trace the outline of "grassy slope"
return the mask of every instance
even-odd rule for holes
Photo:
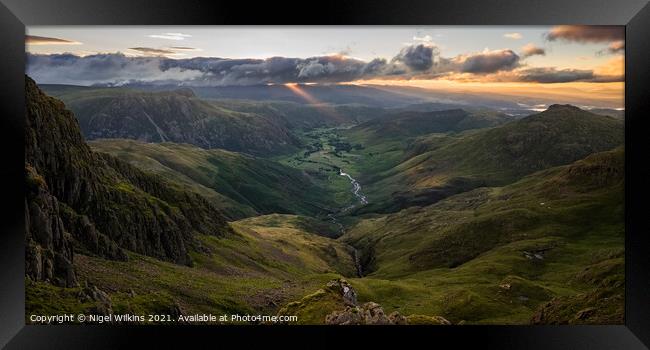
[[[218,149],[206,150],[191,145],[167,143],[153,144],[121,139],[107,139],[88,142],[94,150],[111,154],[146,171],[160,174],[183,187],[213,199],[228,214],[233,218],[237,218],[270,213],[293,213],[311,215],[321,214],[334,204],[328,191],[316,184],[313,179],[301,171],[264,159]]]
[[[445,134],[431,134],[417,139],[413,142],[391,138],[390,134],[379,136],[360,130],[349,130],[347,137],[366,146],[358,165],[361,174],[360,179],[371,203],[364,211],[392,212],[413,205],[426,205],[450,195],[483,186],[501,186],[512,182],[526,175],[549,167],[568,164],[592,153],[611,149],[623,143],[623,125],[621,121],[610,117],[596,115],[571,106],[553,106],[546,111],[493,128],[466,131],[455,135]]]
[[[417,313],[443,316],[454,322],[464,320],[470,323],[527,323],[541,305],[556,296],[560,297],[557,303],[570,303],[564,299],[601,289],[612,295],[622,295],[624,238],[623,213],[623,150],[596,154],[571,165],[538,172],[514,184],[499,188],[486,188],[455,196],[425,208],[412,208],[384,217],[364,220],[340,239],[368,252],[372,251],[371,273],[365,279],[351,280],[360,293],[360,300],[371,300],[381,303],[387,311],[398,310],[404,314]],[[620,297],[612,308],[612,313],[621,312]],[[598,319],[623,320],[620,313]],[[526,253],[540,255],[542,259],[526,257]]]
[[[333,105],[327,104],[307,105],[291,102],[279,101],[243,100],[221,99],[211,101],[211,102],[228,109],[248,113],[253,113],[286,121],[291,126],[292,130],[309,130],[320,127],[331,127],[343,124],[355,124],[384,115],[387,109],[356,104]]]
[[[342,146],[351,146],[345,139],[341,137],[339,128],[317,128],[301,135],[302,142],[307,145],[307,149],[287,156],[279,157],[276,160],[282,164],[302,170],[323,187],[326,187],[333,196],[339,208],[347,206],[351,203],[355,202],[355,198],[350,191],[351,187],[349,180],[344,177],[339,175],[338,169],[342,169],[357,177],[357,173],[354,168],[357,157],[354,152],[350,152],[337,150],[337,145]]]
[[[237,235],[225,238],[199,236],[205,253],[193,253],[194,267],[180,266],[130,253],[130,263],[114,262],[77,254],[75,265],[81,275],[111,295],[114,312],[169,312],[170,305],[177,305],[185,312],[237,313],[252,312],[274,313],[283,305],[312,293],[333,278],[346,275],[358,293],[360,302],[373,301],[380,303],[386,312],[399,311],[403,314],[441,315],[453,322],[512,324],[528,323],[541,307],[546,308],[541,323],[568,322],[577,323],[622,322],[623,257],[622,182],[623,150],[596,154],[574,164],[541,171],[511,185],[499,188],[485,188],[449,198],[427,208],[412,208],[384,217],[363,220],[338,242],[314,235],[318,232],[309,218],[281,215],[271,215],[236,221],[233,226]],[[39,312],[55,313],[87,310],[93,303],[76,301],[77,289],[63,289],[31,281],[27,285],[28,313]],[[365,251],[373,251],[374,260],[368,267],[366,278],[355,278],[349,247],[342,242],[350,243]],[[320,300],[312,308],[339,308],[333,300]],[[541,255],[542,259],[529,259],[524,252]]]
[[[387,138],[397,138],[412,137],[434,133],[460,132],[466,130],[493,127],[513,120],[514,118],[502,113],[487,110],[483,111],[468,111],[461,109],[452,109],[448,110],[427,112],[410,111],[406,111],[375,118],[353,128],[355,132],[372,134],[376,137]]]
[[[274,313],[282,304],[297,298],[337,277],[354,275],[355,271],[348,245],[319,236],[309,224],[309,219],[297,216],[276,214],[237,221],[232,224],[236,234],[226,238],[199,236],[203,253],[193,252],[194,267],[179,266],[136,254],[130,253],[129,262],[110,261],[78,254],[75,258],[75,267],[88,282],[107,292],[112,299],[114,312],[133,312],[137,313],[168,312],[173,305],[177,305],[187,314],[202,312],[215,314],[226,313]],[[45,283],[27,282],[27,314],[43,312],[47,314],[81,312],[93,306],[92,302],[80,302],[76,299],[79,288],[58,288]]]
[[[351,243],[366,252],[368,278],[350,280],[359,293],[360,301],[377,301],[389,312],[397,309],[404,314],[442,315],[454,322],[465,320],[471,323],[527,323],[539,306],[557,296],[547,314],[558,315],[557,309],[578,313],[588,304],[596,286],[604,286],[615,295],[620,295],[623,261],[622,192],[622,151],[609,154],[599,154],[570,166],[548,169],[501,188],[483,188],[456,196],[424,208],[410,208],[391,215],[363,220],[340,241],[332,241],[314,234],[318,233],[309,219],[283,215],[272,215],[236,221],[233,226],[238,235],[224,238],[199,236],[202,248],[192,253],[196,267],[179,266],[131,253],[129,263],[122,263],[77,254],[75,265],[81,275],[112,295],[115,311],[166,310],[175,302],[186,312],[273,312],[281,305],[316,289],[333,277],[354,275],[354,268],[346,243]],[[596,136],[603,143],[577,153],[575,146],[585,144],[565,137],[536,139],[548,125],[542,120],[528,119],[532,132],[521,133],[517,127],[503,131],[498,128],[455,136],[432,135],[410,150],[410,158],[393,172],[388,170],[402,155],[407,143],[397,138],[384,143],[344,133],[351,143],[361,141],[365,148],[341,158],[328,154],[339,137],[320,133],[315,139],[327,139],[325,151],[308,155],[307,159],[330,159],[329,166],[339,166],[357,177],[368,171],[382,172],[386,183],[377,182],[375,189],[386,192],[392,183],[431,187],[431,182],[409,182],[414,178],[429,181],[447,181],[434,175],[440,158],[458,165],[458,174],[485,175],[498,181],[510,180],[555,163],[533,164],[541,151],[565,157],[560,161],[618,142],[619,124],[596,120],[597,133],[590,129],[593,120],[586,121],[581,114],[578,137]],[[132,143],[144,149],[126,152],[131,161],[168,175],[178,183],[199,192],[211,188],[200,180],[209,174],[219,177],[224,167],[232,169],[229,184],[240,180],[242,170],[220,159],[213,169],[197,171],[196,165],[207,161],[200,153],[184,145],[151,145]],[[75,289],[61,289],[40,283],[28,283],[29,311],[66,312],[65,308],[83,308],[88,305],[75,302]],[[339,176],[316,177],[318,163],[302,162],[300,167],[316,181],[333,181],[338,203],[349,201],[349,183]],[[165,147],[171,147],[182,156],[170,161]],[[108,152],[121,152],[125,146],[116,141]],[[524,252],[541,255],[542,259],[528,259]],[[508,174],[497,173],[511,164],[515,164]],[[243,173],[260,176],[253,168]],[[251,193],[261,193],[258,186]],[[568,126],[558,122],[560,129]],[[135,296],[128,294],[133,287]]]

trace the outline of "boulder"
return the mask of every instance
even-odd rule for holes
[[[331,290],[338,291],[342,297],[345,304],[351,306],[357,306],[357,293],[349,283],[344,279],[336,279],[338,280],[333,280],[327,283],[327,288]]]
[[[393,312],[387,317],[383,309],[379,304],[372,302],[368,302],[358,306],[348,306],[343,310],[335,311],[326,316],[325,323],[329,325],[378,325],[401,324],[406,324],[406,318],[397,312]]]

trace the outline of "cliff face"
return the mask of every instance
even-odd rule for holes
[[[25,204],[27,252],[27,275],[38,280],[49,280],[60,285],[71,285],[76,282],[72,268],[73,249],[111,259],[127,259],[124,249],[180,264],[192,265],[188,251],[194,243],[193,235],[198,234],[225,235],[231,230],[222,214],[202,196],[178,190],[159,177],[147,174],[109,155],[95,153],[86,145],[73,114],[59,101],[44,94],[30,78],[26,77],[26,108],[25,153],[27,191]]]
[[[73,253],[72,244],[72,239],[63,224],[58,200],[49,193],[43,179],[30,166],[26,166],[25,226],[26,230],[26,275],[36,280],[48,280],[58,285],[71,287],[77,282],[72,266]]]

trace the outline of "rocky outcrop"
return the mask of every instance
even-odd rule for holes
[[[358,306],[348,306],[345,310],[335,311],[325,317],[325,323],[329,325],[377,325],[400,324],[407,324],[407,319],[398,312],[394,312],[387,316],[382,308],[379,304],[372,302],[368,302]]]
[[[56,197],[50,194],[44,179],[30,166],[26,164],[25,171],[26,188],[25,203],[26,259],[26,275],[36,281],[48,281],[60,286],[71,287],[78,283],[72,266],[74,253],[74,247],[91,255],[97,255],[116,260],[127,260],[127,255],[117,244],[98,231],[86,216],[80,216],[65,204],[58,201]]]
[[[432,324],[447,325],[451,323],[441,316],[429,316],[417,315],[405,316],[396,311],[387,315],[379,304],[374,302],[358,303],[357,298],[357,293],[350,283],[344,279],[336,279],[328,282],[324,288],[304,297],[302,300],[294,302],[288,304],[279,311],[277,315],[290,315],[298,317],[298,323],[307,324],[348,325],[395,325],[418,324]]]
[[[406,317],[395,311],[387,315],[379,304],[372,302],[367,302],[360,305],[357,302],[357,293],[347,281],[343,279],[328,281],[327,288],[331,291],[338,292],[345,304],[345,308],[341,310],[336,310],[332,312],[325,317],[325,324],[330,325],[396,325],[419,324],[448,325],[452,323],[440,316],[435,316],[413,315]]]
[[[82,302],[90,302],[94,304],[88,311],[93,314],[100,315],[108,315],[113,313],[113,308],[112,300],[108,294],[95,286],[94,285],[90,286],[86,285],[80,292],[80,298]]]
[[[624,324],[624,295],[623,284],[610,287],[604,287],[589,292],[571,296],[556,297],[549,301],[539,306],[533,315],[530,320],[530,324],[542,324],[547,325],[568,324],[572,325],[585,324]]]
[[[26,219],[29,224],[27,235],[27,275],[37,280],[49,280],[61,285],[69,286],[75,283],[72,266],[74,249],[109,259],[126,260],[125,249],[176,263],[190,265],[189,249],[195,244],[194,235],[198,233],[221,236],[232,232],[221,212],[200,195],[187,193],[175,188],[158,176],[148,174],[111,156],[93,152],[84,141],[75,118],[62,102],[45,95],[30,78],[26,77],[26,105],[25,156],[27,179],[30,189],[26,196]]]
[[[344,279],[337,279],[328,282],[326,286],[330,290],[339,293],[342,298],[344,303],[349,306],[357,306],[357,296],[356,292],[348,282]]]
[[[37,281],[48,281],[60,286],[73,287],[77,282],[72,263],[73,258],[72,239],[69,233],[65,229],[60,214],[60,205],[57,199],[49,193],[43,179],[30,167],[26,167],[25,229],[26,237],[25,274],[30,278]]]

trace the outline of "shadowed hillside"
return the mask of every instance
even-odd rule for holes
[[[73,258],[72,242],[80,243],[78,248],[109,259],[126,259],[122,248],[181,264],[191,264],[188,250],[194,243],[193,235],[198,232],[218,236],[226,235],[230,230],[222,214],[204,198],[195,194],[179,191],[169,186],[162,178],[145,173],[115,158],[93,152],[85,143],[75,118],[60,101],[44,95],[31,79],[26,78],[26,113],[25,146],[26,178],[28,189],[26,209],[28,252],[28,270],[35,279],[46,279],[70,264]],[[66,286],[74,282],[67,276]]]
[[[66,106],[74,112],[79,121],[83,133],[88,139],[109,138],[120,138],[135,139],[148,142],[169,142],[190,143],[206,149],[221,148],[261,155],[285,153],[295,150],[300,144],[288,128],[287,121],[269,116],[252,113],[238,112],[209,101],[196,98],[191,90],[181,90],[154,92],[148,92],[125,89],[101,88],[68,88],[51,85],[48,90],[65,102]]]
[[[207,150],[189,145],[168,143],[152,144],[129,140],[108,139],[94,141],[90,143],[94,150],[108,153],[146,171],[162,175],[167,179],[204,196],[209,198],[230,217],[236,219],[249,216],[274,213],[287,213],[311,215],[321,215],[335,206],[328,190],[318,185],[306,174],[295,169],[265,159],[219,149]]]
[[[564,105],[553,105],[546,111],[493,128],[470,131],[456,135],[431,134],[418,139],[408,146],[399,163],[375,173],[363,173],[362,181],[367,184],[369,198],[378,204],[365,207],[365,211],[393,211],[413,205],[427,205],[454,194],[480,187],[508,184],[526,175],[546,168],[570,163],[595,152],[606,151],[623,144],[623,122],[610,117],[593,114],[572,106]]]
[[[493,323],[507,322],[564,323],[580,323],[623,322],[624,262],[623,182],[624,172],[623,149],[613,151],[594,154],[572,164],[540,171],[504,187],[483,188],[450,197],[430,206],[409,208],[393,214],[362,220],[341,238],[361,250],[366,278],[357,282],[357,290],[369,292],[366,298],[388,305],[399,304],[401,312],[418,310],[443,316],[453,322],[465,321]],[[428,291],[417,294],[420,287]]]
[[[391,114],[368,121],[355,127],[351,132],[372,133],[374,137],[383,138],[411,137],[434,133],[441,133],[458,132],[466,130],[483,128],[496,126],[505,123],[514,119],[514,118],[501,113],[484,111],[482,112],[469,112],[462,109],[452,109],[440,111],[424,112],[409,111],[396,114]]]

